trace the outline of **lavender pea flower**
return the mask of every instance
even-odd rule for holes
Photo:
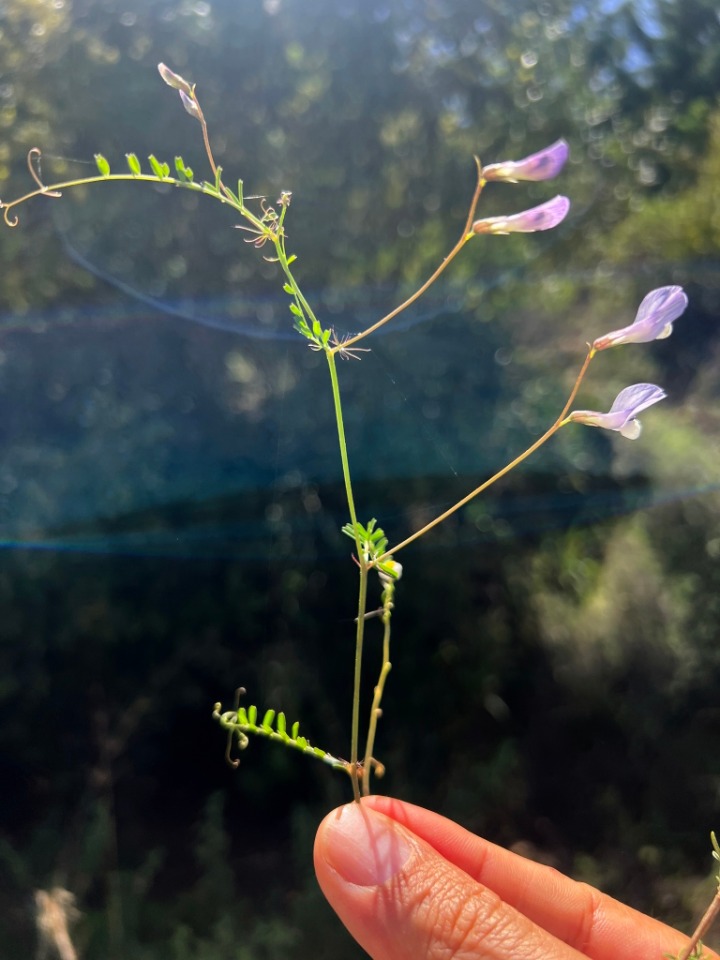
[[[499,216],[482,219],[475,222],[472,227],[472,232],[476,234],[495,234],[528,233],[551,229],[560,223],[566,216],[571,203],[567,197],[559,195],[544,203],[513,215],[503,217]]]
[[[637,439],[641,432],[641,423],[636,418],[636,414],[668,396],[663,389],[653,384],[641,383],[624,388],[617,396],[609,411],[605,413],[581,410],[571,412],[564,422],[575,422],[616,431],[628,439]]]
[[[553,178],[559,173],[566,162],[569,154],[569,148],[567,143],[563,138],[543,149],[518,161],[506,161],[489,165],[482,170],[482,178],[487,181],[500,181],[512,183],[520,181],[543,181]]]
[[[199,106],[197,102],[193,97],[186,94],[184,90],[180,90],[179,93],[183,106],[187,113],[201,122],[201,114]]]
[[[688,299],[681,286],[665,286],[656,289],[647,294],[639,306],[635,319],[631,325],[611,332],[595,340],[593,344],[594,351],[598,351],[626,343],[642,343],[665,338],[671,334],[673,322],[684,312],[688,303]]]

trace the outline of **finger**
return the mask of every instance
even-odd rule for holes
[[[349,931],[374,960],[558,960],[581,960],[580,954],[539,927],[448,860],[406,828],[364,803],[351,803],[329,814],[318,828],[314,854],[316,872],[321,889]]]
[[[386,797],[373,796],[365,799],[364,804],[391,817],[428,843],[444,858],[496,893],[500,898],[558,939],[570,945],[593,960],[635,960],[639,957],[661,957],[669,953],[677,955],[689,940],[683,934],[603,894],[586,884],[574,881],[550,867],[527,860],[472,834],[452,821],[419,807]],[[718,958],[710,951],[704,951],[708,958]]]

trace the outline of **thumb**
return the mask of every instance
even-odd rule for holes
[[[577,960],[581,955],[536,926],[488,889],[441,856],[433,847],[393,820],[364,804],[351,803],[327,815],[318,829],[314,851],[315,870],[324,894],[354,938],[376,960],[469,960],[481,957],[487,960],[507,960],[519,957],[527,960]]]

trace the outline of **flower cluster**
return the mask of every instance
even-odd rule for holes
[[[500,182],[515,183],[519,181],[538,182],[554,178],[561,170],[566,162],[569,154],[568,144],[563,139],[519,161],[506,161],[483,167],[481,175],[483,182]],[[536,232],[550,229],[558,225],[568,213],[570,202],[567,197],[559,195],[540,205],[515,214],[485,218],[475,221],[472,226],[472,234],[500,234]]]
[[[666,338],[671,334],[673,322],[686,310],[688,297],[680,286],[671,285],[658,288],[648,293],[642,301],[632,323],[595,339],[592,345],[591,354],[616,346],[628,343],[644,343]],[[627,387],[620,392],[607,413],[583,410],[572,411],[563,423],[576,422],[616,431],[628,439],[637,439],[641,432],[641,425],[636,414],[666,397],[665,391],[657,385],[642,383]]]
[[[632,323],[595,339],[591,347],[590,358],[602,350],[628,343],[644,343],[668,337],[672,331],[674,321],[686,310],[688,299],[681,286],[671,285],[654,289],[644,297]],[[641,424],[635,415],[666,397],[664,390],[655,384],[641,383],[624,388],[617,396],[608,412],[577,410],[570,413],[559,425],[574,422],[616,431],[628,439],[636,439],[641,434]],[[560,139],[547,147],[518,161],[505,161],[488,165],[481,170],[482,183],[497,182],[516,183],[520,181],[538,182],[554,178],[568,161],[569,149],[565,140]],[[527,233],[551,229],[563,221],[571,205],[567,197],[559,195],[533,208],[505,216],[496,216],[476,220],[469,235]]]

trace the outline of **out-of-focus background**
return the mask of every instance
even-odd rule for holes
[[[689,930],[712,891],[709,830],[720,828],[720,496],[720,21],[715,0],[195,0],[5,0],[0,11],[0,195],[6,201],[32,187],[24,156],[40,146],[45,181],[92,174],[97,151],[120,171],[129,151],[206,170],[198,126],[156,74],[162,60],[196,84],[227,179],[274,202],[282,189],[294,192],[287,222],[299,278],[323,320],[342,334],[363,328],[405,297],[429,274],[459,236],[474,182],[473,153],[487,162],[519,158],[564,136],[572,158],[557,183],[487,188],[482,213],[512,213],[562,192],[573,200],[568,221],[548,234],[475,240],[431,292],[340,369],[360,517],[375,516],[396,541],[473,487],[536,438],[560,411],[589,339],[630,322],[646,291],[672,282],[686,286],[691,305],[670,340],[611,351],[596,360],[576,406],[606,410],[621,387],[643,380],[663,384],[670,399],[646,413],[639,441],[573,427],[463,513],[402,554],[390,676],[376,751],[388,768],[383,791],[426,805]],[[325,362],[294,334],[277,268],[244,241],[229,211],[196,195],[144,186],[104,184],[20,208],[20,226],[0,238],[0,957],[31,958],[38,947],[34,891],[68,890],[82,914],[71,929],[82,960],[251,960],[360,957],[319,894],[310,868],[313,830],[325,811],[350,797],[346,779],[289,751],[253,741],[236,773],[223,763],[224,738],[209,715],[243,683],[252,702],[284,710],[312,740],[343,756],[348,752],[355,585]],[[366,695],[373,683],[380,638],[370,634]]]

